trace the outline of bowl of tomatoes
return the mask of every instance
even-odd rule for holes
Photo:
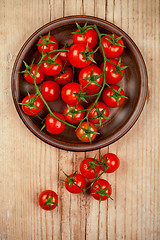
[[[98,149],[111,144],[116,141],[129,131],[140,115],[144,106],[147,94],[147,72],[144,60],[138,48],[131,38],[121,29],[115,25],[102,19],[89,16],[71,16],[58,19],[48,23],[40,28],[29,37],[20,50],[18,54],[13,68],[11,84],[13,100],[18,113],[22,120],[32,133],[45,142],[51,145],[65,150],[76,151],[86,151]]]

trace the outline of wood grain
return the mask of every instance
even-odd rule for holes
[[[159,92],[160,86],[159,70],[160,66],[160,0],[151,1],[147,0],[89,0],[47,0],[20,0],[0,0],[0,44],[2,48],[0,54],[0,80],[1,84],[0,93],[1,102],[0,113],[1,130],[0,147],[0,188],[1,192],[0,199],[1,206],[0,219],[0,239],[10,240],[47,239],[80,240],[84,239],[91,240],[129,239],[148,240],[160,240],[160,156],[159,152],[160,132],[160,96]],[[124,30],[135,41],[145,60],[148,72],[148,85],[149,89],[146,103],[143,111],[139,119],[132,129],[121,139],[108,147],[96,151],[76,153],[60,150],[46,144],[35,137],[25,126],[20,119],[15,109],[11,95],[11,72],[17,53],[27,38],[38,28],[48,22],[57,18],[74,14],[91,15],[105,19],[115,24]],[[112,200],[105,201],[100,204],[92,198],[89,194],[71,195],[64,189],[64,176],[63,171],[69,174],[74,171],[79,171],[79,165],[81,160],[86,157],[92,157],[96,154],[98,158],[107,152],[113,152],[119,156],[121,163],[120,169],[116,173],[104,176],[111,184],[113,189]],[[59,195],[59,206],[52,212],[44,212],[38,205],[38,196],[44,189],[54,189]]]

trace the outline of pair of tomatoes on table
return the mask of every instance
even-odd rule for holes
[[[109,198],[111,198],[112,190],[110,183],[106,180],[99,177],[104,173],[112,173],[116,171],[119,167],[120,165],[120,161],[118,157],[114,154],[112,153],[108,153],[101,157],[99,161],[94,158],[87,158],[81,161],[80,166],[80,170],[81,174],[80,174],[76,172],[72,174],[68,175],[65,172],[66,178],[64,182],[65,182],[65,186],[66,190],[73,194],[78,194],[83,192],[84,193],[89,189],[92,196],[97,200],[101,202]],[[50,210],[55,209],[58,205],[58,197],[57,193],[52,190],[44,190],[39,196],[39,206],[45,210]],[[86,178],[88,180],[92,180],[92,182],[87,184]]]
[[[126,68],[118,57],[123,53],[124,45],[122,37],[119,37],[115,34],[101,34],[92,27],[86,24],[82,27],[78,24],[76,24],[78,29],[73,34],[73,42],[70,47],[66,46],[59,48],[59,44],[57,39],[49,34],[44,36],[40,36],[37,46],[41,57],[40,61],[36,64],[32,60],[31,66],[24,62],[26,69],[21,73],[24,73],[24,77],[29,83],[37,85],[38,83],[38,91],[34,94],[28,94],[22,101],[22,110],[28,115],[33,116],[40,113],[46,104],[49,111],[48,115],[45,118],[45,123],[42,128],[42,129],[46,128],[49,133],[54,135],[62,133],[67,125],[76,129],[76,134],[79,140],[86,142],[92,142],[98,133],[97,130],[97,124],[100,125],[108,119],[109,115],[109,108],[119,107],[123,102],[126,97],[122,88],[117,85],[116,84],[122,80]],[[48,103],[57,100],[60,96],[66,106],[63,112],[56,112],[52,109],[49,108]],[[97,64],[95,60],[95,56],[98,52],[103,55],[104,60]],[[91,100],[94,96],[94,99],[91,103]]]

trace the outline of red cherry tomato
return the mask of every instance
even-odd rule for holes
[[[112,173],[116,171],[119,167],[120,166],[120,162],[119,158],[114,154],[112,153],[108,153],[104,155],[103,158],[99,159],[101,160],[99,161],[103,163],[103,167],[100,168],[104,171],[106,167],[110,167],[105,171],[108,173]]]
[[[56,208],[58,204],[58,196],[54,191],[50,190],[46,190],[42,192],[39,196],[39,204],[41,208],[48,211],[52,210]]]
[[[112,192],[112,189],[108,181],[107,181],[103,179],[98,179],[92,186],[90,189],[92,195],[96,200],[103,201],[107,199],[111,196]],[[95,194],[96,193],[98,194]]]
[[[33,94],[26,96],[22,101],[22,110],[23,110],[25,114],[32,116],[36,115],[41,112],[44,106],[44,104],[42,100],[38,95]]]
[[[86,91],[86,89],[91,90],[99,88],[97,89],[99,89],[101,84],[102,84],[104,79],[103,74],[101,77],[102,71],[102,70],[95,65],[91,65],[82,69],[81,70],[79,74],[79,81],[82,86]],[[100,77],[96,79],[95,77],[97,76],[100,75]],[[84,79],[88,78],[87,79],[89,78],[89,80],[82,80]]]
[[[81,193],[86,186],[86,181],[84,177],[80,174],[77,174],[77,172],[74,176],[74,174],[69,175],[69,179],[68,176],[65,181],[67,181],[71,178],[73,177],[72,181],[71,179],[72,184],[68,182],[65,182],[65,188],[70,192],[76,194]]]
[[[30,70],[31,74],[27,73],[24,73],[24,77],[26,80],[27,81],[32,84],[34,84],[34,78],[30,75],[33,75],[34,77],[37,68],[37,64],[33,64],[32,66],[32,68],[30,64],[29,68],[30,66],[31,68]],[[36,75],[36,84],[39,84],[44,80],[45,76],[42,71],[40,66],[39,68]]]
[[[106,104],[102,102],[98,101],[96,105],[92,108],[88,116],[90,122],[94,123],[95,124],[100,124],[106,121],[106,118],[104,118],[109,116],[109,110]],[[93,106],[93,102],[88,108],[89,109]]]
[[[43,98],[47,101],[53,101],[57,100],[60,94],[60,87],[56,82],[48,80],[48,81],[43,82],[41,86],[41,91]]]
[[[94,164],[98,164],[98,162],[93,158],[87,158],[83,160],[80,165],[80,170],[82,174],[85,178],[90,179],[96,178],[97,175],[99,175],[100,169],[100,167],[99,166],[95,166]]]
[[[76,133],[77,136],[79,140],[81,140],[83,142],[92,142],[95,138],[97,134],[96,135],[97,131],[97,127],[94,124],[90,122],[84,122],[86,121],[82,122],[80,126],[77,128]]]
[[[56,64],[53,63],[51,64],[47,62],[43,62],[41,65],[41,68],[44,74],[50,76],[54,76],[59,74],[62,69],[62,63],[59,57],[56,57],[55,61],[54,61]],[[53,54],[48,55],[50,56],[51,60],[53,59],[55,55]],[[44,56],[44,61],[47,60],[48,62],[49,58],[47,55],[45,58]]]
[[[76,33],[74,33],[73,36],[73,43],[76,44],[84,44],[88,43],[88,47],[89,46],[93,48],[95,47],[98,41],[98,37],[97,32],[93,29],[86,29],[85,34],[84,32],[84,36],[83,37],[81,33],[78,33],[79,32],[80,32],[78,28],[75,32],[78,32]]]
[[[53,36],[50,36],[48,40],[50,41],[54,41],[51,43],[47,42],[46,40],[48,36],[49,35],[45,35],[44,37],[43,35],[44,40],[40,38],[38,42],[38,44],[42,44],[41,45],[38,45],[38,50],[42,55],[42,50],[44,55],[45,54],[48,52],[52,52],[50,51],[57,50],[58,48],[58,43],[57,39]],[[43,43],[45,44],[43,46],[42,42]]]
[[[67,106],[64,110],[64,116],[66,120],[67,121],[72,124],[75,125],[79,123],[80,123],[80,121],[84,118],[85,114],[84,107],[81,105],[79,104],[75,106]]]
[[[54,79],[58,84],[63,85],[68,84],[66,83],[72,82],[73,76],[73,72],[71,68],[69,67],[68,67],[64,69],[62,73],[60,73],[56,76],[54,76]]]
[[[81,88],[81,85],[77,83],[73,82],[74,83],[69,83],[65,85],[62,89],[61,94],[61,96],[64,102],[70,105],[78,105],[76,104],[80,103],[81,99],[78,100],[77,96],[76,94],[80,92]],[[83,90],[82,91],[83,93]]]
[[[120,88],[118,85],[110,85],[111,88],[108,87],[104,89],[103,93],[102,94],[102,98],[106,105],[112,108],[115,108],[121,106],[123,103],[125,98],[123,97],[121,97],[126,95],[125,94],[123,90],[121,89],[119,93],[121,96],[118,95],[117,94],[117,93]],[[116,92],[116,93],[111,89],[112,87]],[[117,100],[115,96],[115,94],[117,96]],[[111,96],[114,95],[113,97]]]
[[[91,60],[88,59],[86,60],[84,55],[81,53],[85,53],[86,49],[86,44],[73,44],[70,48],[68,54],[68,59],[72,66],[76,67],[77,68],[83,68],[87,66],[91,63]],[[93,52],[93,50],[89,45],[88,48],[88,52]],[[93,58],[94,56],[94,54],[89,55]]]
[[[112,63],[108,61],[106,62],[105,75],[106,82],[109,84],[115,84],[121,81],[124,75],[125,71],[124,69],[121,69],[121,67],[124,67],[122,63],[120,63],[119,69],[118,67],[116,71],[116,66],[114,65],[118,65],[119,61],[120,60],[112,59],[108,59],[113,62]],[[101,68],[103,71],[104,67],[104,61],[101,65]],[[119,72],[120,69],[121,75]]]
[[[109,36],[103,36],[102,38],[102,42],[105,54],[107,58],[116,58],[120,56],[123,52],[124,48],[124,44],[122,39],[120,39],[117,41],[115,40],[119,37],[115,34],[109,34]],[[102,49],[100,46],[100,51],[102,54]],[[114,36],[112,38],[112,35]]]
[[[59,120],[49,114],[48,114],[45,121],[46,123],[46,128],[48,132],[54,135],[56,135],[62,133],[65,129],[65,124]],[[65,119],[62,114],[61,114],[58,112],[53,112],[53,114],[57,116],[60,119],[64,121],[65,121]]]
[[[60,51],[58,57],[59,55],[60,60],[61,59],[63,66],[65,63],[65,67],[70,66],[70,62],[68,60],[68,51]],[[64,50],[69,50],[69,47],[65,47],[60,49],[61,50],[66,49]]]

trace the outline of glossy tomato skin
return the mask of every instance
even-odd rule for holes
[[[31,70],[31,74],[24,73],[24,77],[26,80],[27,81],[32,84],[34,84],[34,78],[30,75],[33,75],[34,77],[37,68],[37,64],[33,64]],[[40,66],[37,72],[36,79],[36,83],[39,84],[44,80],[45,76],[41,69],[41,66]],[[32,65],[28,66],[31,67],[31,66]]]
[[[107,61],[106,63],[105,74],[105,79],[108,84],[115,84],[121,81],[123,78],[125,72],[124,68],[122,71],[121,69],[121,74],[122,72],[123,76],[118,72],[114,73],[115,71],[115,67],[111,62]],[[117,65],[119,61],[115,59],[108,59],[111,61],[115,64]],[[101,65],[101,68],[103,71],[104,67],[104,61]],[[123,65],[124,64],[120,63],[120,67],[123,67]]]
[[[80,174],[77,174],[76,172],[74,179],[74,184],[73,183],[71,187],[70,188],[70,183],[65,182],[65,188],[71,193],[77,194],[82,192],[83,191],[82,189],[83,189],[86,187],[86,181],[84,177]],[[68,177],[67,177],[65,181],[68,181],[69,180]],[[70,175],[68,176],[71,177],[74,175],[72,174]],[[79,186],[78,188],[77,186],[73,185],[75,184]],[[83,188],[81,189],[80,188],[79,187]]]
[[[61,98],[62,96],[63,101],[69,105],[77,105],[79,103],[80,103],[81,99],[79,99],[78,103],[77,102],[77,96],[73,93],[79,93],[81,89],[81,85],[77,83],[73,82],[74,83],[69,83],[65,85],[62,89],[61,94]],[[83,90],[82,91],[83,93]]]
[[[90,122],[94,123],[95,124],[100,124],[98,117],[97,112],[96,108],[98,108],[100,112],[103,112],[104,109],[106,111],[104,111],[103,115],[107,117],[109,116],[109,110],[106,104],[100,101],[98,101],[96,105],[96,106],[93,107],[90,112],[88,116]],[[106,119],[102,117],[101,119],[101,123],[105,122],[106,120]],[[88,110],[89,109],[93,106],[93,102],[90,106],[89,104]],[[94,117],[96,117],[97,115],[97,118]]]
[[[81,52],[83,52],[84,53],[86,49],[86,44],[73,44],[70,48],[68,54],[68,59],[71,65],[77,68],[83,68],[87,66],[91,63],[91,60],[87,59],[87,62],[84,56]],[[89,46],[88,47],[88,51],[91,52],[94,50]],[[94,54],[89,55],[93,58],[94,56]]]
[[[64,116],[67,122],[68,122],[74,125],[78,124],[83,119],[85,115],[85,111],[80,111],[85,109],[84,108],[82,105],[79,104],[75,106],[75,110],[75,111],[79,111],[79,113],[75,113],[74,116],[73,120],[72,118],[72,114],[65,114],[71,111],[69,110],[68,105],[64,110]],[[70,108],[73,108],[74,106],[70,106]]]
[[[68,60],[68,52],[66,51],[60,51],[59,54],[59,58],[61,59],[63,66],[65,63],[65,67],[70,66],[70,62]],[[69,48],[67,47],[59,49],[62,50],[64,49],[69,51]]]
[[[100,201],[100,194],[92,194],[99,191],[100,190],[99,188],[99,184],[100,186],[103,190],[107,188],[109,188],[105,191],[110,197],[112,193],[112,188],[108,186],[110,186],[109,182],[103,179],[98,179],[92,186],[90,189],[92,195],[96,200]],[[108,196],[103,195],[101,201],[103,201],[109,198],[108,197]]]
[[[49,115],[51,114],[48,114],[45,121],[46,123],[46,128],[48,132],[54,135],[57,135],[61,133],[65,130],[65,124],[60,121],[54,117],[52,116]],[[54,116],[55,115],[62,120],[65,121],[65,119],[61,113],[57,112],[53,112]]]
[[[100,167],[99,166],[95,166],[95,170],[94,172],[93,168],[89,168],[90,164],[89,166],[89,162],[93,162],[94,158],[87,158],[83,160],[80,165],[80,169],[81,173],[85,178],[90,179],[96,178],[97,175],[99,175],[100,169]],[[95,164],[99,164],[98,163],[95,159]],[[95,172],[96,170],[96,174]]]
[[[81,79],[90,78],[91,76],[91,71],[93,75],[93,76],[97,76],[102,74],[102,70],[98,67],[96,65],[92,65],[92,64],[82,69],[81,70],[79,74],[79,81],[82,86],[85,90],[89,90],[100,89],[100,88],[97,84],[93,82],[89,85],[86,88],[86,86],[89,82],[89,80],[83,80]],[[97,79],[96,78],[96,82],[100,85],[102,84],[104,79],[103,75]]]
[[[39,204],[42,209],[49,211],[54,209],[58,206],[55,205],[58,205],[58,196],[54,191],[50,190],[46,190],[42,192],[41,193],[39,196]],[[44,205],[47,201],[47,197],[51,198],[52,197],[53,197],[52,202],[56,204],[51,204],[49,208],[49,206],[47,203],[44,207]]]
[[[120,162],[119,158],[114,154],[112,153],[108,153],[104,155],[103,158],[105,161],[105,162],[109,168],[105,171],[108,173],[112,173],[116,171],[119,167],[120,166]],[[101,157],[100,162],[102,162],[102,158]],[[102,168],[104,167],[102,167],[100,168],[103,170],[106,170]]]
[[[93,48],[95,47],[98,41],[98,37],[97,32],[93,29],[89,29],[84,33],[84,37],[83,38],[81,33],[79,33],[73,34],[73,43],[76,44],[87,44],[88,42],[88,46],[89,46]],[[79,31],[78,29],[74,32],[78,32]]]
[[[63,85],[68,84],[66,83],[72,82],[73,76],[73,72],[71,68],[69,67],[67,67],[64,71],[64,73],[59,74],[56,76],[54,76],[54,79],[58,84]]]
[[[105,88],[102,94],[102,98],[105,103],[108,107],[115,108],[121,106],[123,103],[125,98],[121,97],[117,97],[119,98],[119,103],[118,105],[117,101],[115,97],[109,97],[112,96],[114,94],[113,90],[108,87],[106,88]],[[110,85],[110,87],[117,91],[118,91],[120,87],[117,85]],[[125,96],[125,94],[123,90],[124,89],[121,89],[120,94],[124,96]]]
[[[105,54],[107,58],[116,58],[118,57],[123,53],[124,49],[124,43],[122,39],[120,39],[116,42],[118,43],[122,45],[123,46],[119,46],[115,44],[111,46],[111,42],[107,40],[112,38],[108,36],[103,36],[102,38],[102,42]],[[118,38],[119,37],[115,34],[114,33],[114,38]],[[102,55],[102,49],[100,46],[100,51]],[[113,34],[109,34],[110,36]]]
[[[62,68],[62,63],[59,57],[58,56],[55,60],[55,64],[56,63],[60,65],[52,64],[49,65],[49,63],[45,62],[45,60],[48,60],[48,56],[47,56],[44,58],[44,62],[41,64],[41,68],[44,74],[48,76],[53,76],[57,75],[61,72]],[[55,55],[54,54],[50,54],[50,57],[53,59]]]
[[[59,45],[58,46],[58,41],[54,36],[50,36],[49,39],[51,41],[56,42],[54,43],[48,43],[46,47],[46,45],[38,45],[38,50],[42,55],[42,50],[44,55],[45,54],[48,52],[48,53],[54,50],[57,50]],[[40,38],[38,42],[38,44],[42,43],[44,41]],[[45,35],[42,37],[46,39],[47,37],[47,35]]]
[[[35,97],[35,94],[30,94],[30,98],[33,99],[33,98],[35,99],[34,104],[38,109],[34,108],[34,105],[30,110],[28,106],[24,105],[22,105],[22,109],[24,113],[30,116],[33,116],[39,114],[42,110],[44,106],[44,104],[42,100],[39,96],[37,98],[37,94]],[[29,98],[27,95],[22,101],[22,103],[27,103],[29,102]]]
[[[97,132],[97,128],[93,123],[89,122],[88,123],[84,121],[85,122],[82,122],[80,126],[77,128],[76,133],[77,136],[80,141],[88,143],[86,142],[90,142],[90,140],[88,136],[87,135],[83,137],[82,137],[85,132],[82,128],[87,129],[88,129],[88,124],[89,124],[91,128],[90,130],[93,132]],[[97,134],[93,133],[90,134],[91,141],[93,141],[95,138]]]
[[[41,91],[43,98],[47,101],[54,101],[58,99],[60,94],[60,86],[58,85],[59,84],[51,80],[49,80],[44,82],[43,82],[41,86]]]

